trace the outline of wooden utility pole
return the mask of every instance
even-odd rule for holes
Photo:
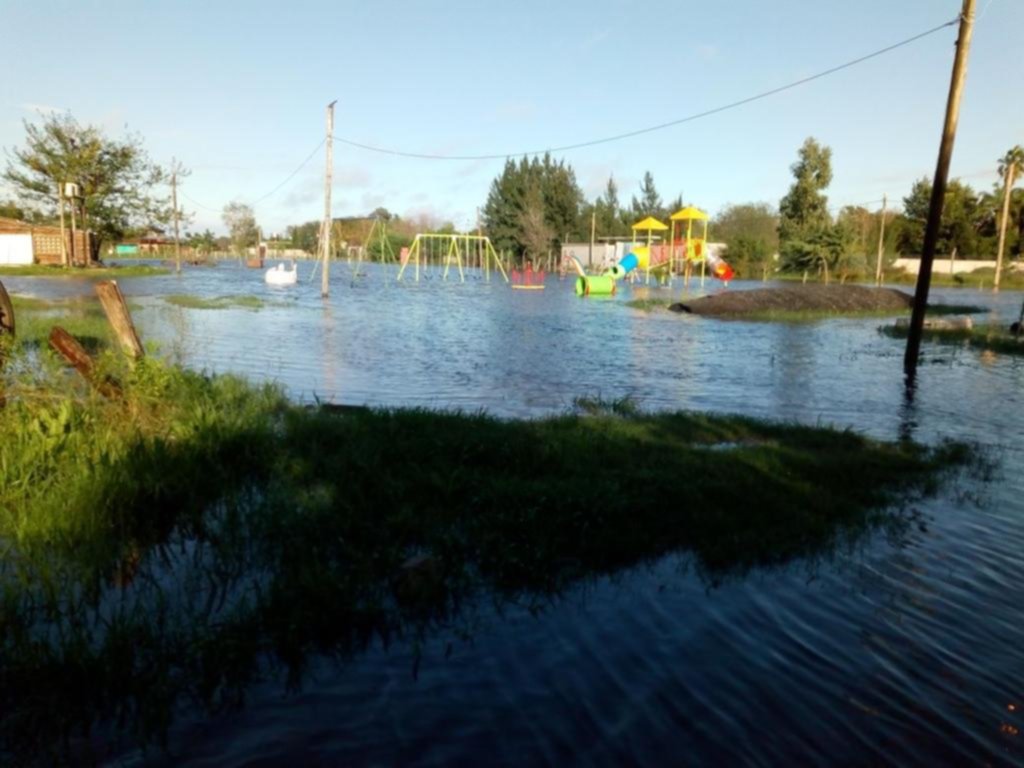
[[[61,238],[61,252],[62,266],[67,269],[70,265],[69,260],[67,238],[65,224],[64,183],[62,182],[58,184],[58,192]]]
[[[76,218],[76,201],[73,195],[70,199],[71,205],[71,246],[70,248],[71,254],[70,258],[73,265],[77,260],[77,249]],[[87,267],[87,263],[82,265]]]
[[[976,0],[964,0],[959,22],[959,30],[943,129],[933,186],[916,288],[904,362],[904,369],[908,385],[912,384],[916,373],[933,264],[940,226],[949,170],[955,138],[961,97],[966,77],[966,68],[975,17]]]
[[[997,255],[997,260],[994,277],[993,291],[998,293],[999,289],[1005,242],[1005,236],[1008,222],[1010,201],[1013,187],[1016,163],[1012,159],[1007,164],[1005,174],[1004,197],[1000,221]]]
[[[176,265],[176,271],[179,275],[181,271],[181,258],[179,232],[179,213],[177,201],[177,190],[178,168],[177,161],[172,157],[172,174],[171,179],[174,234],[175,255]]]
[[[596,210],[592,210],[590,234],[589,251],[588,262],[589,266],[593,267],[596,226]]]
[[[887,203],[887,196],[883,194],[883,204],[881,214],[880,231],[878,245],[878,249],[876,267],[876,286],[881,286],[882,282],[883,270],[884,242],[884,236],[886,219]]]
[[[323,298],[329,297],[329,266],[331,231],[332,226],[331,195],[333,168],[333,142],[334,108],[336,101],[332,101],[326,108],[326,162],[324,200],[325,207],[320,239],[322,263],[321,294]]]

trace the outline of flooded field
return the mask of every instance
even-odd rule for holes
[[[836,319],[803,324],[732,322],[629,309],[627,299],[681,294],[637,286],[607,300],[578,299],[570,282],[549,278],[546,291],[516,292],[499,281],[441,282],[439,270],[418,284],[375,266],[334,266],[330,300],[324,303],[305,263],[296,288],[267,288],[259,271],[224,264],[165,277],[123,280],[141,336],[189,367],[280,382],[295,400],[481,410],[504,417],[533,417],[566,411],[577,397],[632,398],[642,409],[695,409],[837,425],[884,439],[968,439],[997,462],[991,477],[964,477],[934,498],[915,504],[900,524],[839,543],[811,558],[747,572],[708,573],[684,553],[579,585],[541,604],[480,601],[426,637],[374,646],[350,659],[311,658],[302,688],[292,691],[272,675],[249,691],[242,709],[210,717],[187,710],[173,727],[167,755],[149,750],[144,759],[176,765],[379,764],[444,765],[515,764],[901,764],[1015,764],[1024,759],[1024,643],[1019,625],[1024,554],[1024,359],[927,345],[915,396],[908,400],[902,378],[903,343],[876,332],[883,319]],[[935,289],[932,300],[988,306],[994,320],[1008,325],[1020,310],[1021,294]],[[44,298],[90,293],[87,281],[5,277],[10,293]],[[203,308],[168,299],[174,296],[254,296],[261,300]],[[143,758],[126,746],[125,764]],[[737,282],[728,291],[761,286]]]

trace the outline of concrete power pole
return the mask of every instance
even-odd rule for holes
[[[329,295],[329,270],[330,244],[332,223],[331,202],[331,193],[333,170],[333,133],[335,100],[326,107],[326,163],[324,201],[325,205],[320,240],[322,264],[321,296],[326,299]]]
[[[887,195],[883,195],[883,204],[881,214],[880,231],[878,245],[878,249],[876,267],[876,286],[881,286],[882,282],[883,270],[884,242],[884,236],[886,219],[887,201]]]
[[[938,237],[950,163],[955,140],[961,98],[966,76],[966,68],[975,18],[976,0],[964,0],[959,22],[959,30],[942,135],[932,191],[928,216],[904,361],[904,369],[908,385],[912,385],[916,372],[934,259]]]

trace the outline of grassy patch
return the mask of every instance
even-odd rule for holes
[[[263,308],[267,303],[259,297],[251,295],[225,296],[207,298],[185,294],[174,294],[163,297],[164,301],[175,306],[192,309],[210,310],[240,308],[256,310]]]
[[[665,309],[673,303],[673,299],[661,298],[639,298],[626,301],[624,306],[643,311],[650,311],[658,309]]]
[[[806,323],[837,318],[859,318],[863,319],[905,316],[910,314],[910,310],[888,309],[884,310],[777,310],[749,313],[739,317],[722,317],[726,319],[760,322]],[[929,306],[928,313],[934,316],[973,314],[988,313],[988,308],[972,305],[953,305],[940,304]]]
[[[642,413],[631,401],[578,400],[576,413],[525,422],[437,411],[295,406],[273,387],[253,387],[234,377],[207,377],[148,360],[131,367],[107,353],[100,365],[123,384],[123,400],[104,400],[61,371],[6,382],[7,404],[0,412],[0,678],[0,756],[35,757],[44,746],[58,751],[99,723],[119,725],[132,740],[160,740],[180,702],[195,701],[213,708],[241,703],[247,687],[271,662],[298,684],[312,654],[351,655],[375,641],[427,632],[440,621],[450,625],[474,594],[514,600],[545,598],[573,584],[673,552],[688,552],[710,583],[803,558],[826,557],[878,528],[904,525],[900,504],[936,489],[945,472],[968,460],[967,446],[877,442],[847,431],[693,413]]]
[[[40,265],[20,266],[0,266],[0,276],[48,277],[74,279],[115,279],[131,277],[145,277],[171,274],[172,270],[150,265],[141,264],[137,265],[81,268],[72,268],[66,269],[59,266]]]
[[[1003,354],[1024,355],[1024,336],[1013,336],[1006,327],[990,325],[979,325],[969,329],[924,329],[922,339],[926,341],[961,346]],[[882,334],[894,338],[905,339],[909,331],[909,327],[895,326],[884,326],[878,329]]]
[[[97,299],[91,298],[51,299],[12,296],[12,302],[15,312],[17,338],[15,342],[16,348],[41,348],[47,346],[49,333],[54,325],[59,325],[77,338],[88,349],[95,351],[105,348],[114,340],[109,324]]]

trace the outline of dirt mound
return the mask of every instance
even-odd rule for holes
[[[670,305],[669,310],[710,316],[727,317],[760,314],[805,312],[834,314],[906,310],[912,305],[912,296],[899,290],[886,288],[873,288],[856,285],[840,285],[803,284],[798,285],[747,290],[730,291]]]

